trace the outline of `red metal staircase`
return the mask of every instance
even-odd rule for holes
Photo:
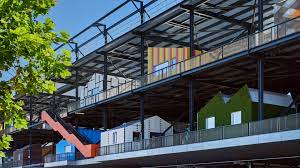
[[[89,144],[89,142],[82,136],[77,132],[71,124],[66,123],[63,119],[56,115],[50,112],[43,111],[42,114],[42,121],[48,123],[51,128],[55,131],[58,131],[68,142],[72,144],[81,152],[84,157],[88,158],[95,157],[97,154],[97,149],[99,148],[99,144]]]

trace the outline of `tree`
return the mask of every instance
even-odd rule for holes
[[[27,128],[26,113],[22,110],[23,102],[18,100],[16,95],[36,95],[40,93],[48,93],[52,94],[55,90],[55,83],[51,80],[54,78],[67,78],[70,74],[66,67],[71,66],[70,52],[65,50],[60,53],[57,52],[51,47],[55,44],[66,43],[69,36],[65,31],[58,34],[54,32],[55,25],[51,19],[45,17],[49,10],[56,4],[56,0],[0,0],[0,80],[4,73],[9,73],[13,76],[9,79],[0,81],[0,116],[2,121],[6,124],[12,125],[18,129],[23,129]],[[9,145],[12,140],[10,136],[3,134],[0,144],[0,157],[4,156],[3,150],[9,149]]]

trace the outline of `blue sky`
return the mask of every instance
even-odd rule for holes
[[[57,0],[57,5],[49,11],[48,17],[49,17],[55,22],[56,26],[55,30],[56,32],[65,31],[69,33],[71,37],[73,36],[85,28],[104,15],[113,9],[117,6],[126,0]],[[102,22],[108,26],[114,23],[127,15],[132,12],[136,10],[136,9],[132,3],[128,3],[127,5],[123,7],[114,14]],[[6,73],[4,71],[3,76],[0,80],[7,80],[11,78],[14,72]],[[151,0],[143,0],[145,5]],[[123,29],[118,31],[123,31],[127,29]],[[125,23],[124,27],[127,28]]]
[[[63,30],[68,32],[71,36],[77,33],[96,20],[111,10],[119,4],[125,1],[123,0],[58,0],[57,4],[49,13],[49,15],[53,20],[56,24],[56,31],[60,31]]]
[[[58,0],[57,5],[49,11],[49,17],[55,22],[56,26],[55,31],[59,32],[62,31],[66,31],[72,36],[76,34],[96,20],[111,10],[124,1],[125,0]],[[14,74],[14,70],[9,73],[3,73],[0,80],[9,80]]]

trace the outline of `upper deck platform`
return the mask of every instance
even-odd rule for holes
[[[299,19],[295,19],[287,23],[283,23],[277,26],[274,20],[274,4],[280,4],[280,1],[264,1],[264,25],[266,29],[262,32],[255,33],[258,22],[257,13],[257,7],[255,1],[233,0],[188,1],[176,0],[154,0],[144,4],[139,1],[132,1],[128,0],[123,3],[107,14],[70,39],[68,43],[57,47],[57,52],[65,48],[72,51],[73,65],[70,69],[73,75],[66,80],[56,79],[57,82],[63,83],[54,96],[46,95],[38,100],[48,100],[55,99],[59,104],[57,108],[68,115],[74,124],[73,114],[80,111],[85,111],[87,115],[80,121],[89,120],[80,124],[87,126],[98,127],[103,115],[100,111],[104,107],[119,115],[120,120],[115,121],[118,123],[136,118],[139,110],[139,94],[144,93],[149,94],[148,99],[151,104],[146,104],[147,109],[153,108],[159,103],[169,99],[167,107],[160,106],[163,111],[172,111],[176,114],[187,109],[187,104],[178,102],[187,102],[186,85],[186,79],[197,79],[196,93],[204,93],[195,105],[200,108],[216,91],[225,89],[228,93],[232,92],[244,82],[256,88],[256,63],[255,59],[259,53],[268,51],[268,55],[277,54],[280,66],[274,58],[270,58],[269,71],[274,72],[282,67],[296,69],[287,65],[298,56],[289,55],[298,50],[297,45],[299,26]],[[191,9],[193,9],[194,21],[194,41],[193,48],[206,52],[200,56],[206,60],[200,64],[195,64],[195,60],[191,59],[176,64],[176,71],[155,79],[151,77],[151,72],[147,72],[147,68],[143,69],[145,75],[141,77],[141,67],[147,67],[147,47],[190,47],[190,19]],[[107,75],[126,78],[126,83],[78,101],[73,97],[64,96],[64,93],[73,90],[78,86],[85,86],[93,74],[97,73],[104,74],[107,66]],[[272,48],[279,45],[288,52],[286,57],[279,56]],[[282,86],[270,87],[266,86],[269,90],[285,92],[283,88],[293,86]],[[119,19],[123,9],[133,10],[127,15]],[[52,105],[47,105],[36,112],[43,110],[53,110]],[[145,40],[144,52],[141,52],[141,37]],[[283,28],[295,26],[294,31],[290,32]],[[164,117],[172,119],[168,113],[163,113]],[[241,76],[247,76],[251,70],[251,75],[245,79]],[[105,64],[105,56],[109,57]],[[140,66],[143,59],[144,66]],[[230,63],[236,64],[228,67]],[[292,43],[295,48],[290,48]],[[94,125],[90,123],[99,123]]]

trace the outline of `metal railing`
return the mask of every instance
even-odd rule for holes
[[[50,154],[44,157],[44,163],[56,162],[61,161],[73,161],[77,160],[84,159],[84,156],[82,154],[78,153],[63,153],[59,154]]]
[[[28,160],[24,161],[13,161],[5,162],[1,164],[0,163],[0,168],[6,168],[21,167],[36,167],[34,166],[32,165],[43,165],[41,164],[45,163],[40,160],[35,160],[34,162],[30,164],[30,161]]]
[[[100,147],[98,155],[108,155],[112,154],[128,152],[159,148],[196,143],[197,143],[234,138],[256,135],[286,131],[300,129],[300,113],[296,113],[298,114],[293,114],[282,117],[273,118],[260,121],[256,121],[243,124],[233,125],[224,126],[211,129],[207,129],[188,132],[181,133],[167,136],[156,137],[154,138],[137,141],[118,144],[108,146],[104,146]]]
[[[171,65],[165,68],[146,75],[130,81],[124,84],[119,85],[106,91],[99,92],[100,93],[72,103],[68,105],[67,111],[70,112],[87,106],[118,95],[128,92],[148,84],[150,84],[167,78],[193,69],[230,56],[241,52],[248,51],[254,48],[262,45],[272,41],[300,31],[300,22],[299,17],[293,19],[279,24],[266,29],[260,32],[255,33],[241,38],[213,50],[193,57],[173,65]]]
[[[4,129],[0,131],[0,136],[2,136],[3,134],[7,134],[6,135],[21,131],[23,130],[21,129],[16,129],[16,128],[12,126],[13,127],[5,128]],[[42,126],[43,122],[39,121],[40,122],[37,122],[31,125],[28,125],[28,129],[30,128],[34,128],[38,127],[40,129],[50,129],[48,130],[53,129],[49,127],[47,128],[41,128],[38,126]]]

